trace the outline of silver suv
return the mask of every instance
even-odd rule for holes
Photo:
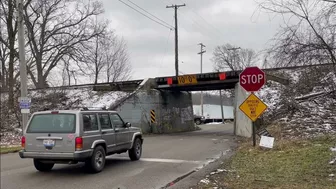
[[[45,111],[33,113],[24,132],[21,143],[23,148],[19,153],[21,158],[33,158],[35,168],[40,171],[48,171],[52,169],[55,163],[75,164],[79,162],[85,162],[85,166],[91,171],[96,173],[103,170],[105,163],[105,157],[109,155],[124,153],[128,151],[129,156],[131,160],[139,160],[141,156],[143,140],[141,129],[135,127],[131,127],[131,123],[125,123],[116,111],[100,110],[88,110],[87,108],[83,110],[67,110]]]

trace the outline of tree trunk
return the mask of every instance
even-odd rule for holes
[[[9,70],[7,83],[8,89],[8,107],[10,111],[13,111],[14,107],[14,87],[15,83],[13,75],[14,75],[14,59],[15,53],[14,55],[12,48],[11,50],[9,62]],[[14,44],[13,47],[14,49]]]
[[[46,85],[45,87],[46,82],[43,75],[42,58],[43,57],[38,54],[41,54],[37,52],[36,64],[37,72],[37,80],[36,78],[37,83],[35,87],[39,89],[42,89],[46,87]]]
[[[8,37],[10,54],[9,57],[8,77],[7,83],[8,89],[8,107],[10,111],[13,111],[14,105],[14,87],[15,83],[14,78],[14,60],[16,55],[15,48],[15,37],[16,33],[14,30],[13,24],[14,12],[14,2],[10,0],[9,2],[8,0],[8,14],[7,23]]]
[[[97,84],[98,82],[98,69],[96,69],[95,79],[94,84]]]
[[[6,78],[7,78],[6,74],[6,70],[5,66],[6,66],[4,61],[2,61],[1,64],[1,90],[4,91],[7,89],[7,82]]]

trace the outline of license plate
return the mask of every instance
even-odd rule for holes
[[[49,147],[53,147],[55,144],[55,140],[43,140],[43,145],[47,147],[48,146]]]

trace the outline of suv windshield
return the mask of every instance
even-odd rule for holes
[[[28,133],[46,133],[44,132],[53,133],[74,133],[75,131],[75,114],[36,114],[38,115],[34,115],[28,127],[27,132]]]

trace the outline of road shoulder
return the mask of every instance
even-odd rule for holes
[[[195,186],[204,178],[215,170],[217,170],[221,165],[226,164],[235,153],[237,149],[238,145],[237,144],[237,140],[234,138],[231,142],[230,147],[228,150],[224,151],[222,155],[218,158],[213,160],[208,164],[201,168],[191,173],[188,173],[175,180],[170,183],[169,183],[164,187],[162,187],[162,189],[166,188],[173,189],[189,189],[192,187],[190,186]]]

